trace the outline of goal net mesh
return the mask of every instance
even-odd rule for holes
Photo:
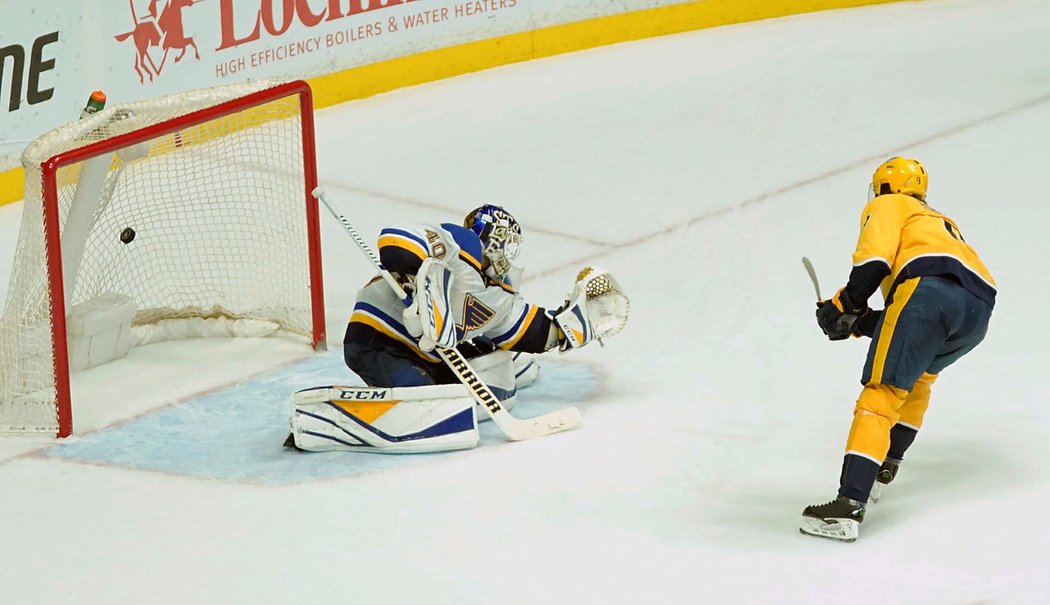
[[[301,96],[290,94],[195,124],[195,114],[274,86],[266,82],[196,91],[112,107],[45,134],[29,146],[22,157],[26,173],[25,202],[6,303],[0,323],[0,431],[56,432],[56,386],[69,378],[56,371],[53,300],[63,301],[66,315],[79,304],[113,292],[130,298],[135,305],[131,342],[158,341],[156,328],[168,322],[189,320],[219,328],[190,335],[237,334],[236,324],[268,326],[309,339],[313,335]],[[45,166],[59,155],[91,145],[100,152],[49,172]],[[56,204],[58,234],[45,230],[46,204]],[[114,138],[148,129],[150,140],[131,145]],[[46,179],[54,179],[54,202],[48,202]],[[57,281],[56,258],[62,258],[62,281]],[[65,334],[56,335],[60,345],[65,347]]]

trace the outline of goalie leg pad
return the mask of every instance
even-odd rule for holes
[[[517,389],[521,389],[533,383],[538,377],[540,370],[540,366],[539,362],[534,354],[521,352],[513,352],[513,363],[516,381],[515,385]]]
[[[430,386],[395,388],[344,386],[316,387],[299,391],[292,395],[291,431],[296,447],[308,451],[365,451],[379,453],[421,453],[473,448],[478,444],[479,435],[473,410],[474,402],[462,385],[435,385]]]

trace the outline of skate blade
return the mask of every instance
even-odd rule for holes
[[[886,484],[881,483],[877,480],[873,485],[869,494],[868,503],[877,503],[882,498],[883,494]]]
[[[802,534],[848,543],[856,541],[859,534],[859,523],[851,519],[824,519],[808,517],[803,517],[799,529]]]

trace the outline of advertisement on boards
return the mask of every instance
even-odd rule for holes
[[[104,89],[111,103],[133,101],[186,90],[264,78],[296,79],[313,77],[430,50],[527,30],[533,26],[526,0],[87,0],[83,2],[41,2],[37,0],[0,0],[4,14],[0,29],[0,171],[18,165],[18,157],[25,145],[42,133],[76,118],[91,90]]]
[[[745,14],[760,17],[762,0],[0,0],[0,177],[19,164],[19,157],[26,144],[44,133],[76,118],[92,90],[103,90],[113,104],[256,79],[306,79],[425,52],[573,23],[677,5],[712,14],[711,23]],[[829,2],[801,2],[808,5],[864,4],[865,0],[837,0]]]

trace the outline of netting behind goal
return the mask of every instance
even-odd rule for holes
[[[131,309],[130,340],[133,345],[174,337],[221,335],[261,335],[277,330],[298,336],[318,349],[325,343],[316,205],[308,194],[316,184],[310,90],[304,82],[284,84],[260,83],[208,89],[112,107],[44,135],[28,147],[22,159],[26,172],[26,198],[6,305],[0,323],[0,431],[39,431],[68,435],[72,428],[69,387],[70,339],[91,329],[90,324]]]

